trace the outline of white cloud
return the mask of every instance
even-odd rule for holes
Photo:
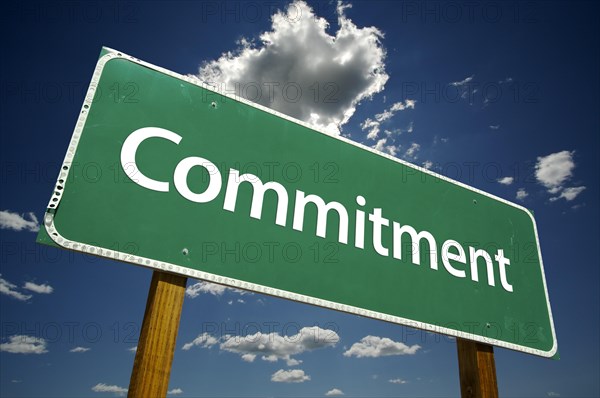
[[[275,382],[292,383],[301,383],[305,381],[310,380],[310,376],[306,375],[304,371],[299,369],[287,370],[280,369],[271,376],[271,381]]]
[[[498,180],[499,183],[505,185],[510,185],[514,182],[514,178],[512,177],[507,176],[499,179]]]
[[[167,393],[167,395],[178,395],[183,393],[183,390],[179,388],[174,388],[176,389],[169,390]]]
[[[345,395],[342,390],[335,388],[333,388],[333,389],[325,393],[325,396],[341,396]]]
[[[414,355],[421,347],[418,345],[408,346],[401,342],[396,342],[388,338],[384,338],[368,335],[352,345],[348,350],[343,353],[344,356],[349,357],[354,356],[358,358],[369,357],[377,357],[397,355]]]
[[[378,140],[376,144],[372,146],[370,146],[376,150],[386,153],[387,153],[393,156],[396,156],[401,146],[387,145],[387,138],[381,138],[383,139]]]
[[[563,198],[567,201],[571,201],[575,199],[578,195],[586,189],[585,185],[579,187],[571,187],[563,189],[563,190],[559,196],[550,198],[550,201],[555,201],[560,199]]]
[[[410,159],[416,159],[417,157],[417,153],[420,149],[420,144],[415,143],[413,142],[410,146],[405,153],[405,157],[409,158]]]
[[[203,281],[194,284],[187,287],[185,292],[186,296],[193,299],[197,297],[201,294],[210,294],[216,296],[222,296],[226,291],[234,292],[241,295],[252,295],[253,293],[242,290],[232,288],[221,285]]]
[[[529,195],[524,188],[519,188],[516,194],[516,199],[522,201],[527,197],[529,196]]]
[[[406,384],[407,382],[407,381],[400,378],[396,378],[398,379],[390,379],[389,382],[393,384]]]
[[[472,75],[460,81],[451,82],[450,85],[452,86],[459,87],[463,86],[468,83],[472,81],[475,75]]]
[[[21,301],[25,301],[29,300],[33,296],[24,294],[16,290],[17,286],[2,278],[0,273],[0,293],[7,295]]]
[[[550,397],[558,397],[562,396],[558,393],[551,391],[547,393],[547,396]]]
[[[86,352],[91,350],[90,348],[84,347],[76,347],[70,350],[69,351],[69,352],[74,353],[81,353]]]
[[[33,232],[39,232],[39,223],[37,218],[33,212],[28,212],[27,215],[29,217],[29,221],[25,219],[25,214],[12,213],[9,209],[4,211],[0,211],[0,229],[11,229],[17,231],[21,231],[23,230]]]
[[[15,335],[9,337],[9,342],[0,344],[0,352],[6,352],[18,354],[40,354],[47,353],[47,343],[45,339],[41,338],[24,335]]]
[[[185,292],[186,296],[191,297],[189,298],[194,298],[198,297],[201,293],[209,294],[217,296],[221,296],[227,288],[224,286],[207,282],[200,282],[187,287]]]
[[[363,131],[368,131],[367,138],[375,140],[377,138],[380,131],[381,123],[392,118],[396,112],[408,109],[415,109],[416,100],[406,99],[403,104],[401,101],[394,104],[389,108],[381,113],[375,115],[375,120],[368,118],[360,125]],[[411,122],[406,130],[394,130],[400,133],[404,131],[411,133],[413,132],[413,122]],[[392,135],[395,131],[386,130],[385,132],[388,136]]]
[[[490,125],[489,128],[493,130],[497,130],[500,129],[500,125]]]
[[[376,121],[369,118],[368,118],[361,124],[361,128],[363,131],[368,130],[367,139],[376,139],[379,133],[380,129],[380,123]]]
[[[433,166],[433,162],[432,162],[428,160],[427,160],[422,164],[424,168],[430,170]]]
[[[137,346],[132,347],[128,348],[128,352],[129,351],[133,353],[136,353],[137,351]]]
[[[106,392],[113,393],[116,395],[124,395],[129,390],[126,388],[121,387],[114,385],[108,385],[104,383],[98,383],[98,384],[92,387],[92,391],[97,392]]]
[[[317,349],[335,346],[340,339],[335,331],[315,327],[303,327],[296,335],[288,336],[282,336],[275,332],[267,334],[259,333],[243,336],[226,335],[219,338],[215,338],[207,333],[203,333],[192,342],[184,344],[182,349],[188,350],[194,346],[199,346],[203,348],[209,348],[220,342],[219,348],[224,351],[231,352],[239,355],[244,362],[252,362],[259,356],[263,361],[274,362],[281,360],[286,361],[288,366],[296,366],[302,362],[291,357],[292,356]]]
[[[53,292],[54,290],[50,285],[44,284],[39,285],[32,282],[26,282],[23,287],[23,288],[34,292],[40,294],[49,294]]]
[[[572,175],[575,164],[573,160],[574,152],[564,150],[560,152],[537,158],[537,162],[535,167],[536,171],[535,173],[538,182],[546,187],[549,193],[554,194],[558,193],[563,189],[563,185]]]
[[[182,350],[189,350],[195,346],[199,346],[205,348],[209,348],[213,346],[218,343],[218,339],[205,332],[201,334],[192,341],[183,345]]]
[[[199,77],[206,82],[214,83],[243,97],[337,134],[341,125],[345,124],[354,113],[359,102],[381,92],[388,79],[385,69],[385,51],[380,42],[383,35],[376,27],[358,28],[343,12],[349,5],[338,4],[337,15],[339,29],[333,34],[328,34],[329,23],[323,18],[316,16],[313,11],[304,1],[296,0],[288,6],[287,11],[279,11],[273,15],[271,31],[261,33],[258,46],[247,40],[240,41],[240,46],[236,51],[224,53],[219,59],[205,64],[200,68]]]

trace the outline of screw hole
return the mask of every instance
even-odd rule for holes
[[[67,166],[62,166],[64,167],[61,169],[66,170],[69,168]]]
[[[189,254],[189,250],[186,248],[185,247],[182,251],[182,253],[185,257],[186,256]]]
[[[473,204],[477,204],[477,200],[474,199],[473,202]]]
[[[213,101],[212,103],[211,101],[211,107],[214,109],[218,108],[217,107],[217,103]]]

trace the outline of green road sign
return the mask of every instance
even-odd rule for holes
[[[299,121],[234,96],[221,94],[194,78],[182,76],[112,50],[104,49],[96,68],[49,205],[38,240],[44,243],[240,288],[548,357],[555,355],[557,346],[534,219],[527,209],[338,136],[328,135]]]

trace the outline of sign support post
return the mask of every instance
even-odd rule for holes
[[[128,398],[159,397],[166,397],[169,383],[169,379],[181,314],[187,280],[185,277],[154,270],[148,296],[145,312],[128,391]]]
[[[498,398],[498,392],[496,372],[493,347],[489,345],[467,340],[461,338],[457,338],[457,346],[461,395],[462,398]]]

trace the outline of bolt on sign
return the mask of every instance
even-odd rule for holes
[[[319,131],[302,122],[230,94],[219,92],[194,77],[180,75],[105,47],[99,58],[38,237],[39,242],[199,279],[547,357],[556,355],[557,345],[534,218],[528,209],[346,139]]]

